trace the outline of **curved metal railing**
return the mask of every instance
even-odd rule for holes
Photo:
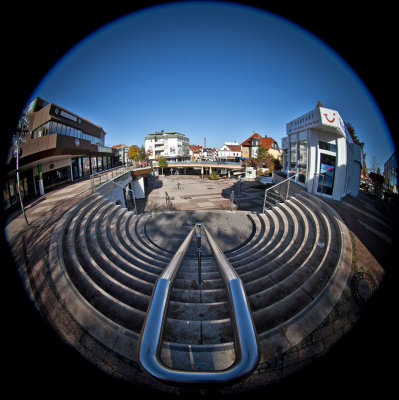
[[[281,199],[288,200],[290,197],[290,182],[295,179],[301,172],[304,172],[301,170],[293,174],[284,180],[277,183],[265,189],[264,200],[262,211],[264,214],[267,207],[266,206],[268,195],[270,193],[275,193],[278,189],[278,197]],[[273,199],[274,205],[278,205],[278,199]],[[283,188],[283,186],[285,183],[287,187]],[[290,174],[290,172],[287,173]]]
[[[195,226],[191,231],[181,245],[178,250],[157,281],[154,289],[140,338],[138,350],[138,357],[141,367],[148,373],[158,379],[171,382],[190,383],[224,382],[240,378],[250,373],[256,366],[259,360],[259,348],[255,328],[243,284],[241,280],[208,231],[203,225],[210,246],[227,288],[233,329],[236,355],[236,360],[229,368],[218,371],[189,371],[172,369],[164,365],[160,358],[163,332],[170,295],[174,281],[193,235]]]

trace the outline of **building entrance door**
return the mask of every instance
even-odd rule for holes
[[[314,194],[326,196],[331,198],[333,191],[334,183],[336,164],[336,153],[320,150],[319,152],[317,173],[313,190]]]

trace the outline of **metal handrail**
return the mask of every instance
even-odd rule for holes
[[[133,196],[134,206],[134,212],[137,216],[138,213],[137,210],[136,198],[134,190],[130,189],[131,188],[125,187],[123,186],[113,180],[113,184],[121,188],[126,192],[131,192]],[[113,190],[112,191],[113,193]]]
[[[319,177],[321,176],[323,177],[322,182],[321,188],[320,197],[322,197],[324,189],[324,185],[325,177],[326,176],[325,173],[316,173],[313,175],[317,176],[317,187],[319,184]],[[316,191],[317,193],[317,188]]]
[[[276,184],[270,187],[265,189],[264,201],[263,206],[262,212],[264,213],[265,211],[267,194],[269,190],[273,190],[277,187],[287,182],[287,191],[286,198],[288,198],[289,191],[289,187],[290,181],[298,175],[298,174],[303,171],[297,171],[295,174]],[[279,195],[280,193],[280,188],[282,187],[279,187]]]
[[[141,367],[152,376],[163,381],[185,383],[197,383],[224,382],[240,378],[250,373],[256,366],[260,357],[256,332],[243,284],[231,265],[205,227],[203,225],[210,246],[227,288],[232,320],[236,355],[236,359],[232,366],[220,371],[189,371],[172,369],[164,365],[160,359],[163,332],[169,299],[173,283],[188,247],[194,231],[195,227],[190,232],[156,283],[152,296],[140,338],[138,350],[138,359]]]
[[[114,178],[132,170],[132,167],[123,166],[121,167],[117,167],[98,172],[96,172],[90,175],[90,178],[91,186],[94,190],[96,186],[102,185],[102,184],[114,179]],[[95,181],[98,177],[100,182],[96,184]],[[111,178],[109,178],[109,175],[111,175]],[[104,180],[102,179],[104,176]]]
[[[168,165],[171,164],[191,164],[195,165],[202,164],[214,164],[212,165],[219,164],[228,165],[241,166],[242,164],[242,162],[235,162],[215,161],[208,160],[200,161],[191,161],[187,160],[189,161],[168,161]],[[153,165],[157,167],[158,163],[158,161],[153,161]]]

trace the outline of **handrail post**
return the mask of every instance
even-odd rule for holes
[[[322,186],[321,193],[320,197],[322,197],[324,189],[324,186],[325,174],[321,174],[323,177],[322,182]]]
[[[202,269],[201,260],[202,256],[201,241],[201,228],[202,224],[198,222],[197,226],[199,229],[199,233],[197,233],[197,250],[198,270],[198,285],[201,286],[203,285],[202,276],[202,272],[201,267]]]
[[[267,193],[269,189],[267,189],[269,188],[265,189],[265,193],[263,207],[263,212],[262,210],[263,214],[265,212],[265,208],[266,204]]]
[[[198,285],[201,286],[202,286],[203,282],[202,283],[201,268],[201,235],[197,235],[197,248],[198,266]]]

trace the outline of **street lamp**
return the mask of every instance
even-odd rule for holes
[[[26,114],[24,113],[19,121],[17,128],[12,138],[13,152],[16,158],[16,171],[18,192],[22,211],[27,225],[29,224],[24,208],[21,192],[20,180],[19,173],[19,163],[20,149],[20,145],[26,141],[26,135],[31,133],[32,129],[30,125],[29,120]]]

